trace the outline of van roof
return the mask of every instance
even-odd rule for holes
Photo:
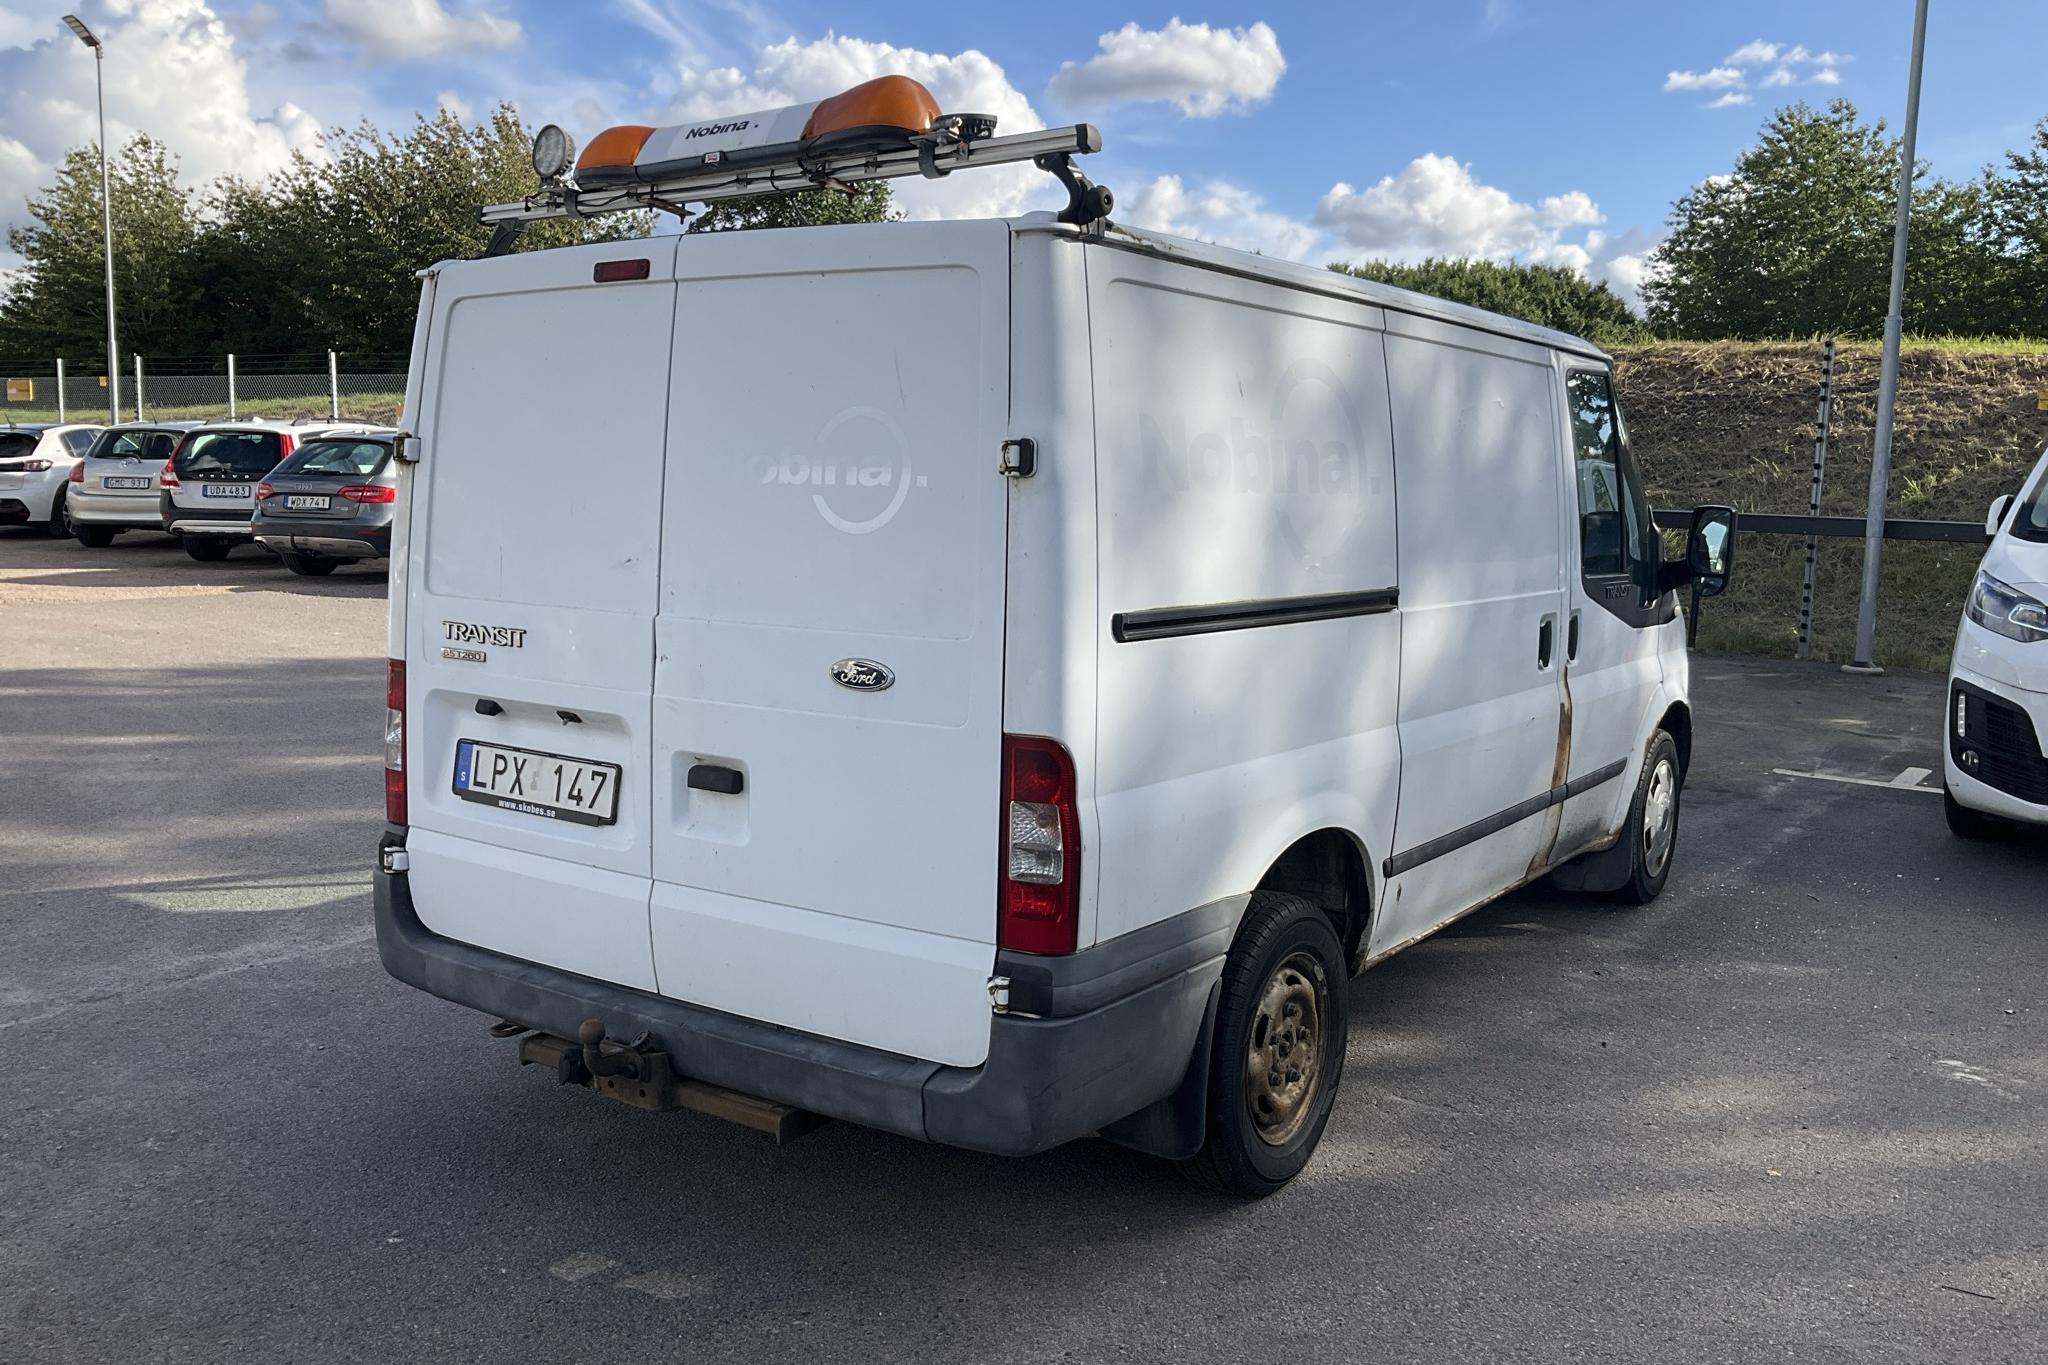
[[[1266,280],[1281,285],[1339,297],[1349,297],[1391,310],[1434,319],[1604,361],[1612,359],[1602,349],[1581,337],[1509,316],[1328,269],[1308,266],[1150,230],[1114,224],[1101,239],[1108,244],[1139,250],[1203,267]],[[1053,214],[1040,212],[1012,221],[1018,230],[1048,230],[1077,235],[1082,231],[1057,222]]]

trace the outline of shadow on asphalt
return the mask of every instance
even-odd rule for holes
[[[360,597],[385,593],[388,563],[383,560],[341,564],[330,576],[315,578],[294,575],[274,556],[252,544],[238,545],[224,561],[195,561],[169,536],[144,532],[122,534],[108,547],[89,548],[72,539],[53,539],[17,528],[0,532],[0,552],[6,552],[4,583],[89,589],[101,587],[159,588],[196,584],[227,587],[232,592],[284,592],[315,596]]]

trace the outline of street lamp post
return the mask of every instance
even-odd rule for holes
[[[102,196],[107,332],[107,365],[110,423],[118,424],[120,420],[120,374],[118,365],[113,252],[103,76],[104,45],[76,15],[65,15],[64,22],[94,54],[98,102],[100,169]]]

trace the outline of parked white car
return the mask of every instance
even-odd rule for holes
[[[251,543],[256,491],[264,476],[302,443],[334,434],[351,434],[385,430],[368,424],[330,421],[299,422],[234,419],[203,425],[187,433],[159,473],[159,515],[161,528],[178,536],[190,557],[207,563],[224,559],[236,545]]]
[[[70,534],[66,518],[67,480],[72,469],[102,428],[91,423],[0,425],[0,525],[29,525],[55,537]]]
[[[89,548],[105,548],[120,532],[132,530],[162,531],[159,503],[159,474],[185,433],[203,424],[195,421],[133,423],[100,429],[84,456],[69,471],[65,506],[75,538]]]
[[[1304,1169],[1335,1103],[1350,1035],[1346,980],[1503,893],[1542,876],[1642,904],[1672,876],[1693,726],[1680,587],[1725,588],[1735,532],[1728,508],[1696,511],[1687,562],[1666,563],[1602,351],[1577,337],[1330,272],[1101,223],[1109,197],[1069,176],[1070,215],[663,236],[446,263],[426,272],[409,378],[391,564],[385,832],[375,885],[380,954],[397,978],[505,1021],[522,1059],[629,1104],[700,1107],[780,1132],[808,1112],[992,1153],[1030,1154],[1091,1132],[1175,1160],[1209,1187],[1262,1196]],[[876,138],[865,86],[831,102],[704,126],[731,139],[804,129],[802,147],[693,144],[688,130],[612,130],[590,144],[577,195],[747,166],[814,166],[826,138]],[[573,393],[593,480],[564,481],[564,448],[518,395]],[[932,165],[969,119],[938,120],[895,111],[903,166]],[[1096,141],[1079,127],[990,148]]]
[[[1944,744],[1945,809],[1950,829],[1963,837],[1985,837],[2009,822],[2048,826],[2048,756],[2044,756],[2043,737],[2048,735],[2048,449],[2044,451],[2019,495],[1995,499],[1986,524],[1994,537],[1974,580],[1957,634],[1950,675]]]

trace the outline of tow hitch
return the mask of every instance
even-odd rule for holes
[[[651,1035],[643,1035],[630,1044],[608,1038],[602,1021],[590,1018],[580,1026],[576,1041],[527,1030],[505,1021],[491,1027],[493,1037],[517,1037],[519,1063],[552,1068],[559,1084],[585,1086],[610,1099],[652,1112],[685,1109],[717,1117],[770,1135],[780,1146],[828,1121],[813,1112],[685,1078],[675,1072],[665,1051],[652,1047]]]

